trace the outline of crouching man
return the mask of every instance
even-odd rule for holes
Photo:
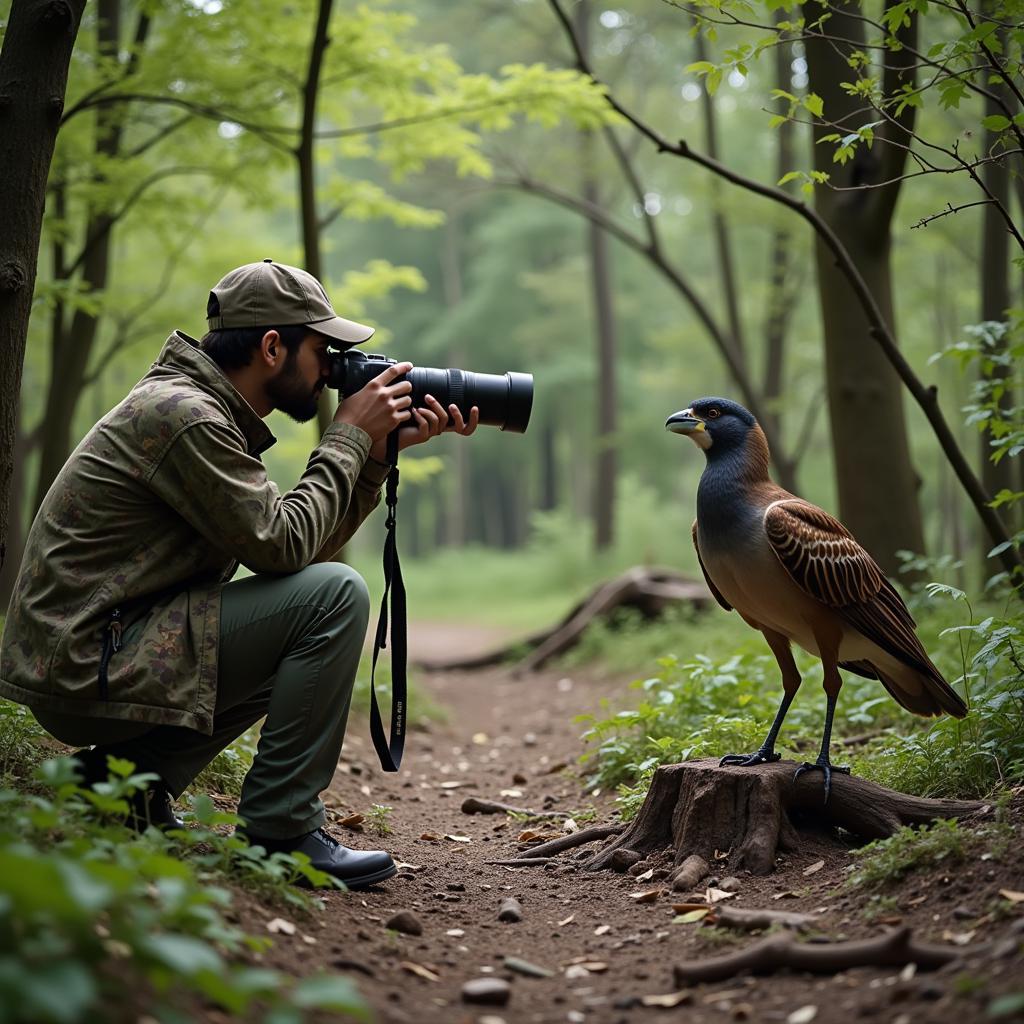
[[[265,715],[257,753],[244,782],[239,808],[249,840],[272,851],[305,852],[315,866],[355,889],[384,880],[397,870],[387,852],[347,850],[325,831],[321,792],[329,785],[338,761],[369,612],[365,583],[350,567],[330,561],[377,504],[387,472],[386,437],[410,417],[411,384],[395,381],[412,367],[399,362],[342,402],[293,490],[281,495],[259,458],[276,440],[262,420],[276,408],[302,423],[313,418],[328,375],[328,346],[344,348],[369,339],[373,329],[337,316],[319,282],[304,271],[267,260],[230,271],[212,290],[208,307],[209,332],[198,342],[177,331],[169,337],[151,371],[84,438],[57,476],[32,524],[0,647],[0,694],[29,706],[42,726],[63,743],[90,748],[77,754],[86,783],[106,778],[108,754],[127,759],[160,779],[133,806],[132,824],[174,825],[171,804],[217,754]],[[399,433],[399,448],[427,441],[448,427],[468,436],[478,421],[430,398]],[[256,575],[229,583],[240,562]]]

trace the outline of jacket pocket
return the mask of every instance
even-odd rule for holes
[[[111,612],[105,633],[99,668],[98,678],[100,699],[104,700],[108,699],[108,679],[109,663],[113,654],[121,650],[122,642],[122,630],[121,613],[119,608],[114,608]]]

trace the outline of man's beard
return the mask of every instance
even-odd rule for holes
[[[268,381],[266,386],[267,394],[275,407],[297,422],[302,423],[310,421],[317,415],[319,399],[323,384],[319,384],[310,392],[298,369],[296,352],[292,351],[288,354],[284,368],[279,375]]]

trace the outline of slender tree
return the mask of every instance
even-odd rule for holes
[[[63,108],[71,56],[86,0],[13,0],[0,55],[0,134],[5,144],[4,172],[0,177],[0,216],[5,226],[0,241],[0,378],[5,382],[0,398],[0,564],[5,560],[21,380],[40,241],[46,183]]]

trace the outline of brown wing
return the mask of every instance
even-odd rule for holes
[[[803,590],[820,602],[834,608],[871,601],[883,588],[885,579],[880,568],[839,521],[808,502],[794,498],[771,503],[765,513],[764,524],[767,536],[778,558],[788,573]]]
[[[705,567],[700,553],[697,536],[698,532],[698,525],[697,520],[694,520],[691,530],[692,539],[701,569],[709,589],[714,597],[721,607],[728,611],[733,610],[732,606],[728,603],[712,581]]]
[[[915,623],[903,600],[871,557],[838,521],[814,505],[798,499],[774,502],[766,511],[764,520],[767,536],[786,571],[811,597],[835,609],[840,616],[893,657],[921,672],[928,690],[943,709],[960,718],[966,713],[966,707],[932,663],[915,633]],[[928,711],[912,706],[912,699],[900,696],[873,665],[869,666],[904,706],[923,714],[938,713],[938,708]],[[866,664],[856,663],[843,666],[867,676]]]

